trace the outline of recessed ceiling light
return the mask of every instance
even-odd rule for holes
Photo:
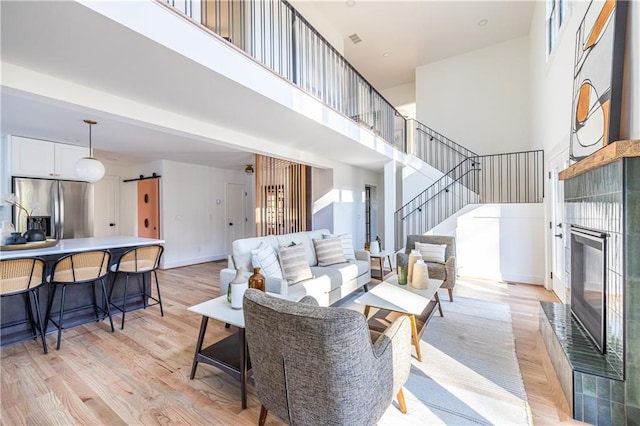
[[[388,52],[384,52],[383,55],[383,57],[389,57],[390,55],[390,53]]]
[[[483,19],[478,22],[478,26],[484,26],[488,24],[488,20],[487,19]]]
[[[348,0],[345,2],[347,7],[353,7],[355,5],[355,1],[353,0]]]

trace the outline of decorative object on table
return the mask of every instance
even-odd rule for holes
[[[406,265],[400,265],[397,267],[398,279],[398,284],[401,285],[406,285],[408,281],[408,276],[407,278],[408,270],[408,266]]]
[[[1,226],[0,229],[0,242],[3,246],[7,241],[15,231],[15,227],[13,225],[10,221],[3,221]]]
[[[242,268],[236,268],[236,275],[229,285],[228,290],[227,299],[231,304],[232,309],[242,309],[242,301],[244,294],[248,287],[248,280],[244,277]]]
[[[570,141],[570,158],[578,161],[606,145],[619,139],[622,106],[625,32],[628,1],[614,1],[596,2],[592,1],[589,5],[576,34],[573,88],[573,96]]]
[[[56,246],[58,244],[58,240],[54,239],[47,239],[43,241],[28,242],[27,243],[23,236],[18,237],[26,242],[20,243],[15,243],[0,245],[0,251],[8,251],[29,250],[38,249]],[[8,240],[14,237],[11,236]],[[20,234],[19,232],[15,234]]]
[[[266,290],[265,287],[265,276],[260,273],[260,268],[256,266],[253,270],[254,274],[250,276],[248,283],[248,287],[250,288],[254,288],[260,290],[264,292]]]
[[[92,156],[92,145],[91,130],[92,126],[98,123],[95,121],[87,119],[82,120],[89,125],[89,156],[79,159],[75,165],[75,172],[79,179],[92,183],[96,182],[103,178],[105,174],[105,169],[103,164],[98,160]]]
[[[27,223],[28,229],[23,235],[27,242],[31,242],[44,241],[46,240],[46,235],[41,227],[41,223],[35,220],[35,218],[27,217]]]
[[[370,242],[370,253],[375,254],[381,253],[380,252],[380,246],[378,241],[374,241]]]
[[[383,250],[383,246],[381,238],[378,236],[376,236],[376,240],[378,243],[380,250]]]
[[[422,257],[419,251],[415,249],[413,249],[410,254],[408,258],[408,269],[407,273],[408,281],[410,284],[412,282],[413,272],[414,266],[417,261],[418,260],[422,260]]]
[[[8,245],[26,244],[27,242],[26,238],[22,236],[23,235],[19,232],[12,232],[10,236],[6,241],[5,244]]]
[[[415,262],[413,269],[412,274],[411,284],[413,288],[420,289],[424,289],[428,288],[429,284],[429,276],[427,264],[421,258]]]
[[[20,210],[25,213],[27,220],[28,225],[29,223],[29,219],[33,214],[38,207],[37,202],[30,210],[18,201],[17,195],[13,194],[3,194],[2,201],[13,206],[19,210],[16,213],[16,224],[18,219],[17,219]],[[43,236],[42,240],[32,240],[35,241],[41,241],[46,239],[43,232]],[[3,238],[2,241],[4,245],[5,239]],[[25,238],[29,241],[26,235],[25,234]],[[28,227],[27,230],[32,229]],[[15,227],[13,231],[15,233]],[[6,244],[11,244],[10,242]]]

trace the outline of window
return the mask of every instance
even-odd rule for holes
[[[546,19],[546,37],[547,43],[546,47],[547,58],[549,57],[555,43],[558,33],[566,14],[566,8],[567,0],[546,0],[546,10],[547,8]]]

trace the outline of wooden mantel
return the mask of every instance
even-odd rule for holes
[[[640,139],[634,140],[624,140],[611,143],[587,157],[565,169],[559,173],[559,179],[564,180],[569,179],[594,169],[610,163],[620,158],[631,157],[640,157]]]

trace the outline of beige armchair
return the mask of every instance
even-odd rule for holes
[[[453,290],[455,286],[456,276],[456,254],[455,237],[447,236],[419,235],[408,235],[404,253],[397,253],[397,265],[407,265],[408,261],[408,256],[415,247],[416,242],[431,244],[446,244],[445,257],[445,264],[431,262],[427,262],[429,275],[430,278],[441,279],[444,281],[441,288],[447,288],[450,301],[453,301]]]
[[[357,311],[344,308],[319,307],[310,295],[297,302],[281,299],[250,288],[244,295],[245,330],[258,398],[262,404],[259,423],[264,424],[268,411],[292,425],[373,425],[378,421],[397,395],[400,410],[406,413],[402,387],[408,378],[411,365],[411,335],[409,318],[405,316],[399,318],[373,342],[364,315]]]

